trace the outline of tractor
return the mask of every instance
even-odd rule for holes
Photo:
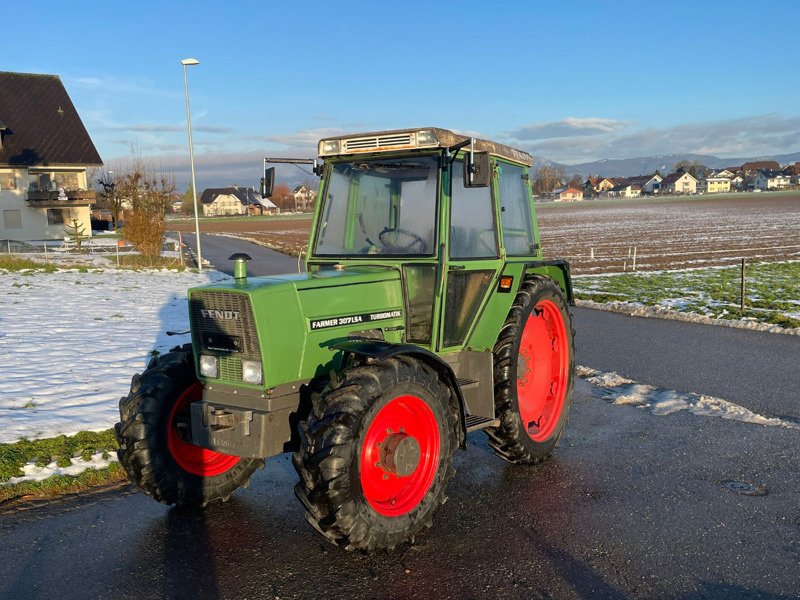
[[[116,426],[119,460],[132,482],[156,500],[169,505],[200,506],[230,498],[272,456],[290,452],[299,480],[294,489],[312,526],[332,543],[349,550],[371,551],[389,549],[410,541],[432,522],[432,514],[445,500],[455,450],[466,448],[467,433],[483,429],[496,455],[511,463],[534,464],[549,458],[564,432],[574,387],[574,338],[570,310],[573,300],[568,262],[543,259],[529,176],[531,155],[499,143],[468,137],[441,128],[420,128],[341,136],[320,140],[315,160],[266,159],[261,195],[271,196],[276,170],[267,163],[306,162],[321,179],[303,273],[248,278],[246,254],[235,254],[233,278],[188,290],[191,342],[152,359],[144,372],[133,377],[129,395],[120,400],[120,421]]]

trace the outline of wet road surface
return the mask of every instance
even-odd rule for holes
[[[534,467],[510,465],[494,456],[480,431],[470,435],[468,450],[456,452],[457,473],[448,489],[450,500],[435,514],[434,525],[411,546],[370,556],[345,552],[329,544],[304,521],[302,508],[290,490],[297,479],[286,455],[269,459],[249,490],[239,491],[229,502],[201,511],[170,509],[137,492],[114,493],[0,517],[0,598],[581,598],[797,598],[800,585],[800,431],[680,413],[659,417],[633,407],[608,404],[597,389],[579,380],[569,425],[560,448],[548,463]],[[746,497],[724,487],[729,479],[764,486],[767,495]]]

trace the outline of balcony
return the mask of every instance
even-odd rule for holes
[[[62,207],[91,205],[95,203],[96,199],[96,191],[74,190],[61,192],[57,191],[27,191],[27,202],[30,207]]]

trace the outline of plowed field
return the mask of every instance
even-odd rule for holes
[[[675,269],[734,264],[742,258],[764,261],[800,259],[800,194],[763,193],[719,198],[710,197],[664,200],[588,201],[566,205],[546,203],[536,204],[545,257],[564,257],[571,261],[575,274],[615,272],[632,269],[635,250],[637,270]],[[201,223],[201,231],[245,238],[289,254],[296,254],[307,241],[311,220],[305,217],[294,219],[245,218]],[[193,224],[185,223],[172,228],[193,231]]]

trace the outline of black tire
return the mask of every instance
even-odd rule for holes
[[[412,541],[419,530],[432,525],[432,514],[438,506],[446,501],[445,488],[453,474],[452,455],[460,440],[457,402],[450,389],[430,366],[405,355],[380,361],[374,360],[352,364],[332,379],[321,393],[313,395],[310,416],[300,423],[301,449],[293,455],[293,463],[300,477],[294,491],[307,510],[306,517],[310,524],[333,543],[348,550],[374,551],[380,549],[392,549],[406,541]],[[439,456],[432,482],[420,501],[404,515],[386,516],[371,506],[362,486],[360,462],[364,443],[374,419],[381,409],[401,396],[408,394],[422,400],[432,410],[439,439]]]
[[[575,364],[574,351],[574,333],[568,304],[558,284],[550,278],[535,276],[525,280],[520,287],[494,348],[494,380],[495,408],[499,426],[485,429],[490,445],[498,455],[509,462],[531,464],[540,462],[548,458],[557,446],[564,431],[573,397]],[[564,320],[569,354],[566,389],[562,407],[556,426],[547,439],[536,441],[529,436],[520,412],[517,390],[518,361],[523,328],[534,309],[539,303],[548,300],[558,307]]]
[[[115,425],[115,432],[119,444],[118,457],[131,482],[158,501],[168,505],[189,506],[203,506],[217,500],[227,500],[232,492],[241,487],[247,487],[253,472],[264,463],[262,459],[241,458],[236,464],[224,472],[213,476],[196,475],[181,467],[171,453],[168,441],[168,430],[173,407],[186,390],[197,384],[192,358],[191,345],[185,345],[152,359],[144,373],[133,376],[129,395],[120,400],[120,422]]]

